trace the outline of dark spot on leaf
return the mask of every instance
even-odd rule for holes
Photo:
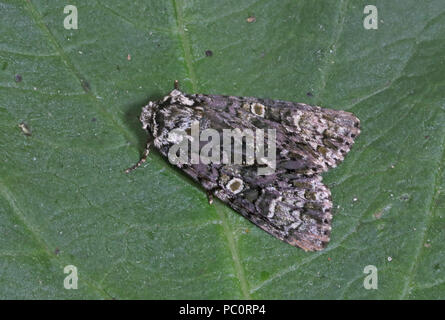
[[[22,76],[20,74],[16,74],[18,75],[15,75],[15,81],[18,83],[22,81]]]
[[[410,199],[410,195],[405,193],[406,194],[402,194],[399,198],[399,200],[404,201],[406,201]]]
[[[120,66],[118,65],[116,65],[116,68],[119,72],[120,70]]]
[[[209,57],[213,56],[213,52],[210,50],[206,50],[205,53],[206,56]]]
[[[306,95],[310,97],[313,97],[313,94],[311,92],[307,92],[307,94]]]
[[[60,249],[58,248],[57,247],[54,251],[54,254],[57,255],[60,253]]]
[[[263,281],[267,280],[270,276],[270,273],[266,271],[262,271],[260,274],[261,280]]]
[[[91,120],[92,122],[96,122],[97,120],[94,116]]]
[[[85,92],[89,92],[90,90],[90,85],[88,81],[84,80],[81,81],[82,88],[83,88]]]

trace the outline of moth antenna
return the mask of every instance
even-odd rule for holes
[[[179,82],[180,81],[176,80],[174,82],[174,89],[179,90]]]
[[[149,150],[151,143],[151,141],[148,141],[145,149],[140,160],[134,165],[133,166],[126,169],[125,172],[127,174],[139,167],[144,163],[145,163],[149,154]]]

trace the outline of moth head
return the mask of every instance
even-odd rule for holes
[[[149,131],[155,140],[155,145],[166,144],[169,133],[174,130],[183,130],[187,132],[190,131],[191,125],[194,121],[199,121],[200,116],[195,112],[194,107],[195,102],[191,97],[184,94],[180,90],[175,89],[162,99],[158,101],[151,101],[148,105],[144,106],[139,120],[142,122],[143,129]]]

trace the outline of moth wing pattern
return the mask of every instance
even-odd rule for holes
[[[279,100],[261,99],[250,97],[222,96],[218,95],[189,95],[204,107],[206,118],[214,119],[214,125],[218,126],[219,122],[224,121],[231,126],[237,127],[241,125],[245,128],[255,129],[260,128],[264,129],[271,128],[277,131],[277,148],[281,149],[278,155],[278,164],[285,167],[291,168],[301,173],[308,174],[325,172],[330,168],[335,167],[344,160],[345,155],[350,151],[355,139],[360,133],[360,120],[349,112],[318,107],[305,104]]]
[[[339,164],[350,149],[360,132],[359,128],[360,122],[352,113],[322,108],[315,106],[278,100],[216,95],[185,94],[175,89],[162,100],[150,103],[144,107],[140,118],[144,128],[150,132],[154,139],[154,144],[164,156],[168,156],[168,151],[173,143],[168,138],[169,132],[178,128],[189,132],[192,122],[199,122],[200,130],[211,128],[219,132],[225,129],[265,129],[265,140],[269,139],[267,129],[276,129],[276,167],[273,173],[262,176],[257,174],[258,162],[250,165],[189,163],[178,165],[181,169],[211,193],[255,224],[272,235],[294,246],[310,251],[323,249],[330,240],[332,213],[332,203],[330,190],[322,183],[321,173]]]
[[[239,196],[233,195],[228,189],[223,176],[221,188],[215,190],[215,195],[262,229],[293,246],[297,246],[309,251],[320,250],[329,242],[332,216],[331,212],[332,204],[330,191],[321,181],[321,176],[315,175],[308,177],[302,175],[283,172],[278,172],[263,179],[246,179],[245,171],[240,173],[243,178],[243,190]],[[229,182],[238,178],[227,175]]]

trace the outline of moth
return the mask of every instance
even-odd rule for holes
[[[165,156],[171,158],[173,148],[180,142],[195,143],[195,153],[200,154],[206,147],[206,141],[192,136],[193,125],[202,132],[211,129],[214,135],[212,139],[213,147],[212,153],[221,154],[232,159],[241,156],[241,163],[220,162],[216,161],[210,162],[195,158],[195,162],[177,161],[173,163],[196,181],[208,192],[210,204],[214,195],[257,226],[279,239],[307,251],[322,250],[330,240],[332,213],[332,204],[331,193],[328,187],[322,183],[321,173],[339,165],[349,151],[360,132],[360,120],[351,113],[286,101],[249,97],[197,94],[187,94],[180,91],[175,80],[175,89],[159,101],[151,101],[142,108],[140,119],[143,129],[148,132],[149,139],[142,157],[138,163],[125,171],[128,173],[145,162],[152,144]],[[231,139],[229,145],[224,139],[224,134],[228,129],[237,132],[244,130],[251,133],[241,138],[245,143],[240,149],[224,150],[224,146],[232,146],[235,142]],[[269,155],[274,155],[267,161],[265,157],[249,157],[248,151],[258,151],[257,143],[261,137],[267,142]],[[193,147],[186,150],[185,155],[191,158]],[[258,174],[260,168],[271,169],[265,174]],[[263,132],[258,136],[251,136],[254,131]],[[248,139],[254,145],[253,149],[246,143]],[[269,148],[269,142],[274,142],[274,148]],[[172,155],[179,156],[176,150]],[[178,135],[177,130],[184,133]]]

